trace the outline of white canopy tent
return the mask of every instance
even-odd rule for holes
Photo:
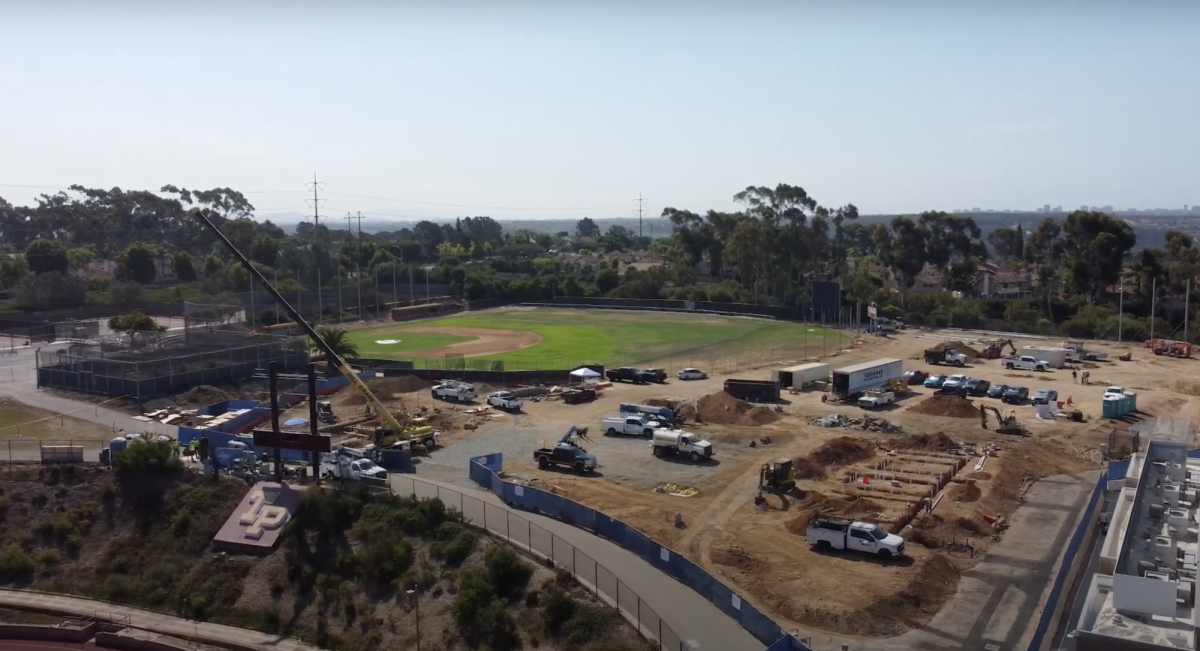
[[[570,375],[575,381],[593,381],[601,377],[601,374],[587,367],[582,367],[571,372]]]

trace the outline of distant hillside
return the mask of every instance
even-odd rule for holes
[[[1165,231],[1174,229],[1200,237],[1200,216],[1157,214],[1145,212],[1133,213],[1120,212],[1116,214],[1132,225],[1138,241],[1138,248],[1159,248],[1163,246]],[[991,231],[1020,224],[1027,229],[1034,229],[1046,217],[1062,220],[1068,213],[996,212],[992,213],[972,213],[965,215],[975,220],[986,236]],[[498,220],[508,232],[526,229],[536,232],[554,233],[563,232],[573,233],[578,220],[574,218],[552,219]],[[668,220],[658,217],[647,217],[642,220],[643,233],[656,239],[670,236],[673,227]],[[363,231],[373,233],[413,227],[417,221],[390,221],[374,220],[369,224],[364,222]],[[636,233],[639,226],[639,219],[635,218],[598,218],[594,220],[603,231],[614,225],[623,226]],[[880,215],[861,215],[858,222],[866,224],[889,223],[897,214]],[[294,225],[288,223],[284,228],[294,232]],[[435,220],[445,222],[453,220]]]

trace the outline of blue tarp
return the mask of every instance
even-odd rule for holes
[[[305,418],[301,418],[297,417],[288,420],[283,423],[284,426],[291,427],[298,427],[309,423],[309,419]]]

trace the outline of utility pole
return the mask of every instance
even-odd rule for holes
[[[314,213],[313,217],[315,226],[319,225],[319,206],[321,205],[321,201],[318,196],[318,190],[323,188],[325,184],[318,182],[316,173],[314,171],[314,180],[310,183],[306,183],[306,186],[310,185],[313,192],[313,197],[311,201],[314,209]]]
[[[639,192],[639,197],[635,200],[637,204],[637,213],[639,221],[639,228],[638,235],[640,239],[643,235],[643,224],[644,204],[646,200],[642,196]]]
[[[358,221],[358,234],[359,246],[362,247],[362,235],[361,222],[364,217],[361,212],[358,212],[356,216]]]

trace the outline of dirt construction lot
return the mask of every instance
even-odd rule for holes
[[[825,360],[834,368],[884,357],[903,358],[906,370],[957,372],[998,383],[1053,390],[1082,411],[1086,422],[1037,419],[1032,405],[1008,406],[993,398],[945,398],[919,386],[889,409],[868,414],[880,420],[864,429],[819,426],[812,421],[835,414],[861,419],[867,413],[853,404],[825,404],[817,391],[783,395],[783,405],[754,407],[713,396],[701,401],[704,423],[689,422],[685,428],[711,441],[716,451],[715,460],[699,464],[655,458],[646,439],[604,436],[598,424],[621,403],[699,398],[720,392],[725,377],[645,386],[615,385],[594,403],[571,406],[554,401],[527,402],[523,414],[479,420],[477,430],[452,429],[443,448],[424,461],[419,471],[465,484],[467,458],[502,451],[505,470],[623,520],[700,563],[787,626],[846,639],[889,638],[926,625],[955,592],[962,574],[973,569],[1004,536],[1029,488],[1040,478],[1099,469],[1110,441],[1124,442],[1130,423],[1159,414],[1200,420],[1200,384],[1176,378],[1193,377],[1196,361],[1155,357],[1142,347],[1097,344],[1112,357],[1132,351],[1134,360],[1091,363],[1091,385],[1074,384],[1069,370],[1032,373],[1007,371],[996,361],[977,360],[963,369],[929,368],[920,352],[941,342],[926,333],[908,332],[887,339],[869,338]],[[814,550],[803,538],[808,519],[816,513],[872,520],[907,537],[907,558],[891,561]],[[553,443],[573,425],[590,427],[590,440],[582,444],[599,458],[599,471],[589,477],[538,469],[531,458],[534,447]],[[782,457],[795,461],[798,490],[786,499],[767,494],[763,505],[755,506],[760,466]],[[1123,422],[1101,420],[1101,397],[1107,383],[1138,392],[1139,413]],[[978,416],[980,403],[1012,411],[1030,433],[1028,438],[997,434],[994,415],[985,431]],[[771,367],[736,374],[740,378],[770,379]],[[683,513],[684,528],[673,526],[676,512]],[[1028,528],[1013,526],[1013,536],[1024,536]],[[781,360],[776,369],[800,360]],[[451,410],[460,423],[467,416]],[[937,499],[931,515],[924,511]]]

